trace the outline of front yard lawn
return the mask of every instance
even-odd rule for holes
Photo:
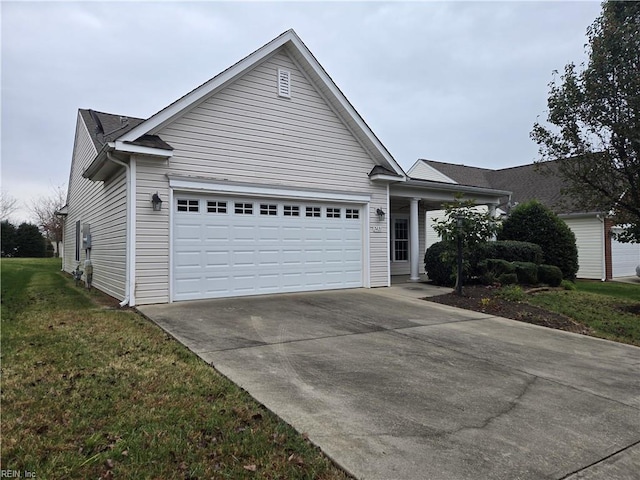
[[[454,293],[428,298],[427,300],[544,326],[640,346],[640,286],[614,282],[603,283],[599,282],[577,281],[575,290],[551,289],[547,291],[534,291],[527,293],[518,287],[511,286],[502,288],[479,286],[466,286],[461,297]]]
[[[164,332],[132,310],[115,308],[113,300],[95,291],[88,292],[75,286],[71,279],[60,272],[59,261],[52,259],[2,259],[2,420],[1,469],[33,472],[37,478],[149,478],[153,479],[274,478],[344,479],[349,477],[301,435],[253,400],[248,394],[223,377]]]

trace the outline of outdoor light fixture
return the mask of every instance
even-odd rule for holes
[[[153,207],[153,211],[161,211],[162,205],[162,201],[158,194],[158,192],[154,193],[156,194],[153,194],[151,202]]]
[[[378,217],[379,221],[384,221],[385,217],[385,212],[380,208],[379,207],[376,211],[376,213]]]

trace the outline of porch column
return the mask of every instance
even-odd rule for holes
[[[489,204],[487,205],[489,213],[492,218],[495,218],[496,216],[496,211],[497,207],[496,204]],[[497,236],[494,234],[491,239],[493,241],[497,240]]]
[[[419,270],[419,263],[420,259],[419,250],[419,210],[418,206],[419,198],[410,198],[410,219],[409,223],[410,231],[410,253],[409,257],[410,263],[410,281],[415,282],[420,281]]]

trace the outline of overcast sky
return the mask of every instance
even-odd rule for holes
[[[84,2],[2,2],[2,189],[26,205],[35,197],[50,194],[53,186],[67,185],[78,107],[137,117],[148,117],[288,29],[293,28],[405,171],[420,157],[493,169],[530,163],[537,158],[537,148],[528,135],[538,115],[545,116],[546,100],[553,69],[562,70],[567,63],[585,61],[586,30],[601,10],[599,2],[416,2],[402,3],[362,2]],[[13,217],[14,222],[27,219],[30,215],[25,207]]]

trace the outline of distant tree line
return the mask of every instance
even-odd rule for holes
[[[2,257],[44,257],[53,256],[53,247],[41,232],[38,226],[24,222],[17,227],[7,220],[3,220],[0,224],[1,240],[0,253]]]

